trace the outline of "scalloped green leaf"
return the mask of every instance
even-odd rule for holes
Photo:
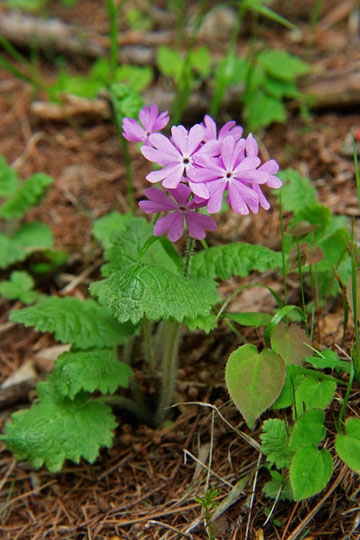
[[[143,316],[154,321],[161,319],[173,319],[180,322],[186,317],[190,319],[208,313],[215,304],[220,301],[215,282],[209,279],[202,279],[186,278],[172,273],[159,266],[146,266],[139,264],[112,275],[110,278],[94,283],[90,287],[91,294],[98,298],[99,303],[108,307],[115,318],[121,323],[129,320],[136,324]]]
[[[215,320],[215,316],[212,312],[207,314],[201,314],[196,317],[191,319],[187,318],[184,319],[184,324],[192,331],[196,329],[202,330],[207,333],[208,333],[218,325],[214,325]]]
[[[257,57],[258,61],[266,72],[278,79],[290,82],[294,81],[297,76],[307,73],[311,70],[311,66],[299,58],[290,54],[285,50],[268,49],[260,53]]]
[[[53,183],[53,179],[49,176],[43,173],[36,173],[27,179],[12,195],[9,199],[0,206],[0,217],[7,219],[22,217],[26,212],[28,210],[39,203],[45,195],[47,190]]]
[[[310,444],[299,449],[296,453],[292,461],[290,468],[290,481],[295,501],[302,500],[315,495],[323,489],[331,478],[333,468],[331,454],[325,449],[319,451],[315,445]]]
[[[121,214],[118,212],[114,211],[96,220],[93,225],[93,235],[98,241],[102,243],[105,249],[107,249],[114,245],[113,239],[114,232],[124,232],[126,228],[126,224],[134,220],[140,219],[135,217],[130,214]]]
[[[278,497],[279,491],[281,491],[280,500],[293,500],[293,496],[290,484],[288,477],[284,478],[278,471],[274,470],[270,470],[270,472],[272,479],[264,484],[262,492],[268,497],[275,499]]]
[[[19,185],[20,181],[15,170],[7,164],[3,156],[0,156],[0,197],[8,197],[13,195],[16,191]]]
[[[336,440],[336,452],[340,457],[348,466],[359,474],[360,474],[360,419],[356,418],[349,418],[345,424],[345,430],[346,434],[338,433]]]
[[[317,191],[309,178],[302,176],[299,172],[294,169],[289,168],[280,172],[279,176],[283,182],[283,185],[281,189],[281,193],[282,203],[284,210],[296,213],[306,206],[314,206],[318,204]]]
[[[109,263],[102,265],[102,273],[104,277],[108,277],[115,273],[124,269],[136,263],[141,250],[148,239],[152,236],[153,228],[153,224],[147,222],[145,218],[134,217],[130,220],[126,220],[124,231],[115,231],[111,237],[112,244],[109,248],[105,250],[104,259]],[[182,260],[175,250],[172,243],[167,238],[159,238],[146,252],[142,258],[142,263],[155,264],[173,272],[177,272],[182,265]]]
[[[133,334],[135,330],[131,324],[120,324],[114,319],[106,308],[98,306],[95,301],[89,299],[84,301],[70,297],[63,298],[51,297],[40,301],[34,306],[19,310],[12,310],[9,319],[13,322],[22,323],[26,326],[32,326],[38,331],[54,333],[56,339],[63,343],[71,343],[75,347],[81,349],[104,348],[124,343],[129,335]]]
[[[256,327],[266,326],[271,321],[272,317],[269,313],[253,312],[248,312],[238,313],[226,312],[226,317],[234,321],[243,326],[248,326],[258,328]]]
[[[0,295],[6,298],[11,300],[18,299],[26,304],[35,302],[40,296],[40,294],[33,290],[34,284],[33,279],[31,275],[24,271],[12,271],[9,281],[0,281]]]
[[[284,384],[286,373],[286,368],[283,360],[279,355],[268,349],[265,349],[258,354],[256,347],[247,343],[235,350],[230,356],[227,362],[225,372],[225,379],[227,388],[232,399],[246,421],[251,430],[254,427],[255,421],[265,410],[269,408],[279,395]]]
[[[113,393],[120,387],[128,388],[128,380],[133,374],[131,367],[125,363],[114,359],[114,351],[111,349],[94,349],[81,352],[66,352],[62,354],[57,358],[54,369],[55,383],[58,392],[63,396],[67,396],[72,399],[82,390],[89,392],[93,392],[98,389],[102,394]]]
[[[23,260],[33,252],[45,249],[51,247],[53,244],[53,236],[49,227],[45,224],[34,221],[30,223],[25,224],[17,231],[13,237],[9,237],[0,233],[0,268],[5,268],[15,263]]]
[[[274,270],[281,266],[281,253],[273,251],[267,248],[257,245],[240,242],[221,246],[211,247],[194,255],[192,260],[191,271],[191,275],[195,277],[207,277],[211,279],[220,279],[224,280],[229,279],[233,276],[246,277],[252,270],[257,270],[263,272],[270,269]]]
[[[289,449],[289,437],[286,426],[285,421],[278,419],[270,419],[264,421],[262,427],[263,432],[260,436],[262,443],[262,450],[267,457],[268,461],[273,464],[279,469],[288,468],[290,465],[293,454]]]
[[[113,435],[112,431],[117,425],[109,407],[101,403],[88,399],[88,394],[84,393],[78,394],[74,400],[60,396],[56,390],[53,374],[44,382],[38,383],[37,388],[40,401],[32,404],[30,409],[17,412],[12,415],[12,421],[7,423],[4,434],[0,437],[5,443],[8,449],[12,451],[17,459],[28,459],[36,469],[44,465],[52,472],[60,471],[66,458],[78,464],[81,457],[92,463],[96,460],[101,446],[110,447],[112,443]]]

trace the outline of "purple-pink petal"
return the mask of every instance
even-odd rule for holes
[[[162,185],[167,189],[174,189],[177,187],[184,177],[183,175],[184,169],[184,165],[181,163],[175,164],[177,165],[170,166],[164,169],[166,176],[163,181]]]
[[[168,111],[165,111],[161,113],[155,121],[153,127],[153,131],[159,131],[165,128],[168,123],[170,118],[169,119]]]
[[[208,199],[209,197],[209,192],[206,184],[204,183],[198,183],[192,182],[188,177],[188,182],[191,189],[195,196],[196,196],[202,199]]]
[[[184,231],[184,225],[183,214],[179,211],[175,211],[159,219],[155,224],[153,232],[154,236],[159,236],[166,233],[168,230],[168,238],[173,242],[177,241],[182,235]]]
[[[144,190],[145,196],[149,199],[148,201],[144,200],[139,202],[139,206],[147,213],[154,213],[164,211],[172,211],[177,209],[177,204],[160,189],[156,188],[148,188]]]
[[[171,155],[167,152],[154,148],[151,146],[142,146],[141,149],[142,154],[149,160],[162,166],[166,166],[174,163],[174,161],[179,161],[180,157],[180,154],[178,154],[179,159]],[[151,143],[151,136],[149,139]]]
[[[258,145],[256,140],[253,136],[251,132],[247,137],[246,142],[246,155],[249,157],[256,157],[258,154]]]
[[[267,210],[270,208],[270,204],[266,198],[261,190],[260,186],[254,183],[253,188],[256,192],[259,198],[259,200],[260,206],[266,210]]]
[[[206,234],[205,229],[211,231],[216,231],[217,227],[215,220],[210,216],[190,211],[185,211],[185,219],[190,237],[200,240],[205,238]]]
[[[168,190],[171,196],[175,199],[179,206],[183,206],[185,207],[187,205],[188,199],[191,193],[191,189],[187,186],[185,184],[179,183],[179,184],[176,189],[170,189]]]
[[[124,118],[122,124],[123,131],[123,135],[128,141],[133,142],[144,142],[146,139],[146,133],[144,129],[140,125],[137,120],[130,118]]]
[[[187,141],[187,153],[188,155],[192,155],[198,148],[203,139],[204,135],[204,131],[201,125],[200,124],[196,124],[190,129]]]
[[[172,126],[171,131],[173,142],[176,147],[180,151],[181,155],[187,154],[187,149],[188,131],[181,125],[177,126]]]
[[[220,211],[222,206],[224,192],[227,185],[227,182],[222,179],[208,183],[208,187],[210,195],[209,200],[207,206],[207,211],[211,214],[216,213]]]
[[[162,134],[158,133],[153,133],[155,134],[150,135],[149,139],[152,145],[160,151],[170,155],[174,159],[178,159],[181,155],[179,151],[172,143],[167,137]]]

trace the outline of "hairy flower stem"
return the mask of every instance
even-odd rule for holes
[[[194,250],[195,243],[195,239],[191,237],[188,237],[185,254],[184,272],[183,274],[185,278],[189,277],[190,268],[191,260]]]
[[[121,141],[122,139],[123,152],[125,164],[127,180],[127,189],[128,201],[130,209],[131,214],[135,214],[135,206],[134,191],[133,178],[129,153],[128,149],[128,145],[126,140],[120,132]]]
[[[167,415],[167,408],[171,405],[175,388],[176,380],[178,351],[181,332],[182,327],[181,323],[166,321],[166,340],[164,346],[164,351],[162,365],[162,388],[155,418],[155,425],[157,426],[161,424]]]
[[[171,405],[176,383],[177,365],[178,351],[182,327],[182,323],[167,321],[163,323],[164,325],[165,341],[163,347],[162,372],[162,388],[157,410],[155,417],[155,425],[160,425],[166,416],[167,412],[167,408]],[[191,259],[194,250],[195,240],[194,238],[189,237],[187,241],[186,247],[184,269],[184,276],[186,279],[189,275]]]
[[[144,318],[142,325],[143,330],[144,342],[145,357],[148,364],[152,372],[155,372],[156,362],[155,349],[152,337],[152,329],[153,323],[148,319]]]

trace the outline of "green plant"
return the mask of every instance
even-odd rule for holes
[[[29,209],[39,204],[54,181],[50,176],[42,173],[36,173],[23,182],[19,179],[15,171],[5,163],[4,157],[0,157],[0,197],[4,200],[0,206],[0,220],[3,232],[0,233],[0,268],[4,269],[13,264],[22,261],[32,253],[50,248],[53,243],[53,236],[50,229],[46,224],[35,221],[27,222],[23,220]]]

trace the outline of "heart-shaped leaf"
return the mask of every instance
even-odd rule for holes
[[[332,461],[330,453],[325,449],[319,451],[316,446],[311,444],[311,445],[304,446],[297,451],[292,461],[290,468],[290,480],[295,502],[315,495],[322,490],[330,479],[332,472]]]
[[[294,364],[303,365],[306,357],[311,355],[311,349],[305,344],[310,344],[310,341],[303,329],[299,326],[295,324],[288,326],[281,323],[273,330],[271,337],[271,343],[272,349],[282,357],[287,365]]]
[[[255,346],[247,344],[235,350],[230,356],[227,363],[225,373],[226,384],[231,397],[251,429],[253,428],[255,421],[276,399],[279,395],[284,384],[286,373],[285,363],[279,355],[268,349],[264,349],[259,355]]]
[[[360,474],[360,419],[354,418],[349,418],[345,424],[346,435],[342,434],[339,434],[336,439],[336,450],[341,459],[353,470]]]

